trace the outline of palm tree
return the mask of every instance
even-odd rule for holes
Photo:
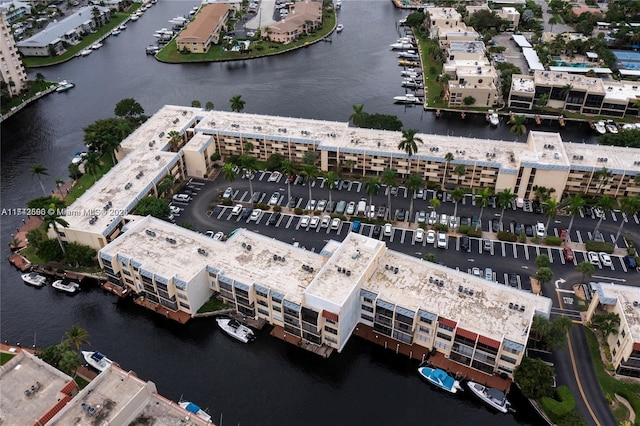
[[[460,187],[456,187],[451,193],[452,200],[453,200],[455,204],[454,209],[454,218],[457,217],[457,213],[458,203],[463,199],[465,195],[465,191],[461,188]]]
[[[605,338],[612,334],[617,334],[619,327],[620,323],[620,319],[619,314],[614,312],[610,312],[605,314],[597,314],[593,316],[590,323],[592,327],[600,330]]]
[[[445,161],[445,168],[443,176],[442,188],[445,189],[445,185],[449,163],[454,160],[454,156],[451,152],[447,152],[444,157]]]
[[[325,183],[329,191],[329,204],[333,203],[332,202],[332,190],[336,188],[336,181],[338,178],[338,174],[332,171],[328,171],[325,176],[326,180]]]
[[[578,193],[568,198],[566,208],[567,212],[569,213],[571,217],[570,222],[568,228],[568,232],[570,233],[573,223],[575,216],[580,213],[583,207],[585,206],[586,202]]]
[[[47,194],[41,179],[41,176],[45,176],[48,175],[48,169],[41,164],[42,163],[37,163],[32,166],[31,170],[32,178],[36,176],[39,182],[44,195],[46,196]]]
[[[454,169],[453,173],[457,175],[458,177],[458,185],[460,181],[466,174],[466,167],[462,164],[458,164]]]
[[[602,191],[602,187],[608,183],[610,178],[613,176],[613,173],[605,167],[603,167],[603,168],[593,173],[593,178],[599,181],[597,189],[598,193]]]
[[[56,178],[55,181],[56,187],[57,187],[62,198],[64,198],[64,194],[62,192],[61,187],[64,183],[64,181],[60,178]]]
[[[175,182],[175,177],[172,175],[167,175],[161,182],[157,184],[157,188],[156,188],[159,196],[161,197],[167,194],[170,194],[171,189],[172,189]]]
[[[65,336],[64,343],[69,345],[75,348],[78,353],[81,345],[85,344],[89,344],[89,334],[84,328],[74,325],[72,325],[70,329],[65,332]]]
[[[422,139],[416,136],[417,130],[411,129],[402,130],[402,138],[398,145],[398,149],[403,150],[410,157],[418,151],[417,143],[423,143]]]
[[[603,195],[598,199],[595,206],[601,209],[603,214],[601,215],[593,232],[594,234],[599,228],[604,217],[616,207],[616,201],[612,198],[607,195]]]
[[[101,154],[95,151],[91,151],[87,153],[85,159],[85,163],[84,167],[87,172],[91,173],[94,178],[94,184],[97,179],[97,173],[103,164],[101,158]]]
[[[309,194],[309,200],[313,199],[312,198],[311,185],[312,181],[316,178],[318,174],[318,170],[316,166],[309,164],[305,164],[302,170],[302,174],[306,183],[307,183]]]
[[[354,112],[353,112],[349,118],[349,119],[355,126],[360,127],[363,122],[366,113],[363,110],[363,104],[357,104],[352,106]]]
[[[620,200],[620,209],[623,214],[628,218],[632,217],[635,214],[640,210],[640,199],[637,195],[633,197],[625,197]],[[620,235],[625,222],[624,218],[622,218],[621,222],[616,235],[614,243],[614,247],[617,243],[618,239]]]
[[[558,202],[553,198],[548,198],[542,205],[543,213],[547,218],[546,229],[549,230],[550,221],[556,217],[557,213],[558,206]]]
[[[574,87],[570,84],[565,84],[567,85],[563,86],[559,93],[561,98],[563,98],[563,100],[566,100],[567,97],[570,92],[573,88]]]
[[[179,132],[174,130],[175,131],[170,131],[168,134],[169,139],[169,143],[171,151],[176,152],[177,152],[182,142],[182,137]]]
[[[207,101],[205,105],[205,109],[206,111],[210,111],[214,110],[214,103],[210,101]]]
[[[287,160],[283,160],[281,164],[281,171],[287,175],[288,176],[292,175],[296,170],[295,164],[292,162]],[[289,179],[287,179],[288,197],[289,201],[291,198],[291,189]]]
[[[511,203],[517,196],[516,194],[512,192],[510,188],[506,188],[496,194],[497,200],[497,204],[501,209],[501,213],[499,221],[499,229],[502,225],[503,219],[505,209],[509,207]]]
[[[435,197],[429,200],[429,204],[431,208],[435,210],[440,207],[441,203],[439,199]]]
[[[231,163],[226,163],[223,167],[221,171],[222,171],[223,179],[227,181],[231,182],[235,181],[237,177],[237,173],[234,169],[234,165]]]
[[[559,16],[557,15],[552,15],[549,19],[548,23],[551,27],[550,28],[550,32],[553,32],[553,27],[554,25],[562,23],[562,22]]]
[[[380,181],[377,177],[373,177],[364,183],[364,188],[366,192],[369,196],[369,205],[373,204],[372,203],[372,197],[373,195],[377,195],[380,189]]]
[[[241,95],[234,95],[230,100],[231,106],[231,110],[234,112],[242,112],[244,108],[246,103],[245,101],[241,99]]]
[[[481,205],[481,209],[478,222],[475,229],[477,230],[481,225],[483,213],[484,208],[488,206],[489,202],[489,198],[493,195],[493,189],[488,187],[479,191],[476,195],[476,203]]]
[[[57,239],[61,249],[63,253],[66,253],[64,246],[60,237],[58,229],[58,225],[64,227],[68,227],[69,223],[60,216],[57,211],[53,203],[46,213],[43,217],[43,223],[46,230],[53,228]]]
[[[396,172],[390,168],[386,168],[383,172],[381,176],[381,183],[387,186],[387,189],[392,186],[396,186]],[[388,206],[390,214],[392,212],[390,199],[391,195],[390,191],[388,189]]]
[[[250,190],[250,195],[253,196],[252,181],[251,177],[258,171],[257,158],[245,155],[240,158],[240,167],[243,173],[248,179]]]
[[[412,218],[413,216],[413,209],[415,194],[417,190],[423,187],[422,175],[417,174],[411,174],[407,180],[406,186],[411,195],[410,208],[409,213],[409,217]]]
[[[527,133],[527,129],[525,125],[526,121],[526,117],[523,115],[516,115],[510,122],[510,124],[512,124],[510,131],[516,135],[516,139],[523,135]]]
[[[102,146],[101,144],[102,149],[104,152],[108,152],[111,156],[113,164],[114,165],[117,163],[116,159],[115,154],[119,149],[121,141],[114,137],[110,137],[103,141]]]

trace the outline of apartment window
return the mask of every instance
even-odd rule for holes
[[[439,323],[438,326],[438,328],[451,332],[453,332],[454,328],[450,326],[445,325],[441,323]]]
[[[621,335],[623,339],[626,335],[626,331],[624,329],[621,331]]]
[[[616,347],[620,347],[620,340],[618,339],[616,343]]]
[[[505,355],[501,355],[500,360],[510,363],[515,365],[517,361],[516,359]]]
[[[361,316],[361,318],[368,321],[373,322],[373,317],[370,316],[363,313]]]
[[[337,335],[337,330],[331,327],[325,325],[324,330],[332,334]]]
[[[365,305],[361,305],[362,310],[373,313],[373,308],[369,306]]]
[[[451,341],[452,336],[442,333],[438,332],[437,335],[437,337],[442,339],[444,340]]]
[[[612,352],[613,356],[615,357],[617,353],[617,349],[615,347]]]

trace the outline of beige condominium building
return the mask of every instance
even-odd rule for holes
[[[177,47],[177,51],[187,51],[191,53],[206,53],[213,44],[218,44],[221,31],[225,28],[225,25],[232,9],[231,5],[224,3],[215,3],[211,4],[203,4],[196,16],[180,33],[176,39]]]
[[[331,170],[364,176],[379,175],[388,167],[400,175],[419,174],[423,179],[447,187],[460,186],[475,189],[493,187],[497,191],[509,188],[520,198],[533,199],[535,186],[553,187],[555,197],[559,200],[563,193],[606,194],[615,197],[640,195],[638,149],[563,142],[558,133],[530,131],[525,143],[417,133],[424,143],[419,145],[419,152],[410,157],[397,147],[403,136],[400,132],[355,128],[348,123],[207,110],[166,105],[123,141],[117,154],[118,164],[63,212],[69,226],[60,230],[60,236],[64,241],[81,243],[99,250],[119,234],[139,200],[146,196],[157,194],[156,185],[169,175],[181,179],[187,176],[205,178],[212,170],[211,154],[221,153],[223,159],[233,155],[250,155],[265,161],[275,152],[292,162],[301,163],[306,153],[315,153],[318,168],[324,172]],[[173,132],[179,133],[181,143],[176,152],[170,151],[169,136]],[[454,157],[450,162],[445,159],[448,152]],[[610,175],[599,173],[606,168]],[[248,141],[252,151],[246,151]]]
[[[599,115],[612,117],[637,116],[639,112],[638,107],[635,103],[640,99],[640,83],[631,81],[611,81],[558,71],[535,71],[533,76],[525,75],[513,75],[508,105],[515,108],[530,109],[537,106],[541,98],[546,99],[546,105],[550,107],[592,115]]]
[[[598,282],[590,284],[592,297],[586,317],[586,322],[591,321],[594,315],[612,313],[617,314],[620,319],[620,323],[617,329],[606,338],[611,354],[611,361],[617,374],[635,377],[640,377],[640,288],[624,285]]]
[[[99,260],[111,282],[170,310],[178,310],[193,314],[211,295],[218,295],[244,315],[261,318],[282,329],[299,344],[309,344],[342,351],[358,323],[369,325],[377,332],[415,348],[414,353],[442,352],[452,360],[488,374],[504,373],[510,377],[522,358],[534,315],[550,316],[551,299],[515,290],[457,270],[448,268],[388,249],[385,242],[350,232],[342,242],[329,241],[318,254],[269,237],[240,228],[226,241],[216,241],[201,234],[149,216],[130,223],[126,232],[100,251]]]
[[[286,44],[296,40],[303,34],[307,34],[321,25],[322,21],[322,1],[305,0],[295,2],[293,7],[289,14],[285,18],[270,25],[266,31],[267,36],[270,41]]]
[[[486,58],[484,42],[476,41],[452,41],[446,49],[446,61],[443,65],[443,74],[447,75],[449,79],[445,97],[448,101],[448,107],[467,106],[464,100],[468,97],[472,97],[474,102],[467,105],[472,106],[490,107],[499,103],[499,94],[497,85],[498,77],[496,70]]]
[[[23,65],[13,36],[5,18],[4,14],[0,13],[0,73],[3,82],[7,84],[8,90],[11,96],[17,95],[24,87],[27,81],[27,76]]]
[[[475,41],[480,40],[479,34],[471,27],[467,27],[462,18],[461,14],[451,7],[426,7],[423,12],[426,14],[425,23],[431,38],[438,40],[440,47],[446,49],[451,42],[460,41]]]

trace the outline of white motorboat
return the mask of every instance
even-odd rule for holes
[[[402,87],[411,88],[420,88],[422,87],[422,83],[420,80],[416,80],[408,78],[407,79],[403,79],[402,83]]]
[[[208,422],[212,421],[211,420],[211,416],[203,410],[197,405],[192,402],[184,401],[180,402],[179,403],[180,407],[184,409],[189,412],[194,414]]]
[[[409,51],[404,51],[399,53],[398,56],[399,58],[410,59],[419,59],[419,55],[413,51],[411,50],[407,50]]]
[[[141,9],[135,12],[136,17],[137,16],[140,17],[144,14],[144,10],[147,10],[145,9]]]
[[[127,29],[127,28],[126,24],[123,24],[118,27],[120,31],[123,31]]]
[[[489,116],[489,121],[491,126],[496,127],[499,125],[499,117],[497,113],[491,113]]]
[[[408,69],[401,71],[401,76],[407,78],[417,78],[421,76],[421,73],[413,71],[411,71]]]
[[[66,279],[62,280],[57,280],[52,283],[52,287],[60,291],[68,293],[74,294],[81,289],[79,283]]]
[[[632,130],[636,129],[636,125],[631,123],[626,123],[622,125],[622,130]]]
[[[111,33],[112,35],[117,37],[121,32],[117,27],[116,29],[114,29]]]
[[[133,14],[132,15],[131,14],[129,18],[130,20],[130,21],[134,22],[138,20],[140,18],[137,15]]]
[[[338,33],[342,32],[344,27],[343,28],[343,24],[338,24],[336,28],[336,32]]]
[[[595,123],[594,124],[594,128],[598,134],[602,135],[606,133],[606,129],[605,124],[603,121],[599,121]]]
[[[56,92],[64,92],[69,90],[75,87],[75,84],[69,82],[65,80],[62,80],[58,85],[57,89],[56,87]]]
[[[101,372],[107,369],[113,362],[100,352],[86,351],[82,351],[82,354],[86,362],[92,367]]]
[[[341,8],[341,4],[342,4],[341,0],[336,0],[335,5],[335,9],[339,9]]]
[[[41,287],[45,285],[47,281],[47,278],[34,272],[30,272],[28,273],[22,274],[21,278],[25,283],[35,287]]]
[[[397,42],[390,45],[391,49],[394,50],[405,50],[412,49],[414,46],[410,43]]]
[[[395,103],[412,104],[417,104],[422,103],[422,100],[414,95],[415,94],[407,93],[408,94],[393,97]]]
[[[458,380],[456,380],[443,370],[426,367],[421,367],[417,370],[421,377],[438,388],[442,389],[446,391],[454,394],[458,392],[463,390]]]
[[[506,395],[501,391],[497,389],[488,387],[472,381],[470,381],[466,384],[471,392],[490,407],[500,412],[505,413],[511,410],[509,401],[506,399]]]
[[[252,330],[246,326],[233,319],[225,318],[217,318],[216,321],[221,329],[230,336],[244,343],[247,343],[253,340],[255,340],[255,336]]]
[[[103,43],[99,42],[96,42],[90,46],[90,49],[94,50],[98,50],[99,48],[103,47]]]
[[[615,125],[613,121],[608,121],[605,125],[606,129],[609,133],[616,134],[618,133],[618,129],[616,125]]]
[[[86,56],[90,55],[93,51],[93,50],[89,48],[81,51],[80,54],[82,56]]]

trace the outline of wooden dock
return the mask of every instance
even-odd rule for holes
[[[333,352],[333,348],[323,345],[318,345],[308,342],[304,341],[299,337],[288,332],[281,327],[276,325],[273,329],[270,334],[274,337],[313,353],[319,355],[324,358],[328,358],[331,354]]]

